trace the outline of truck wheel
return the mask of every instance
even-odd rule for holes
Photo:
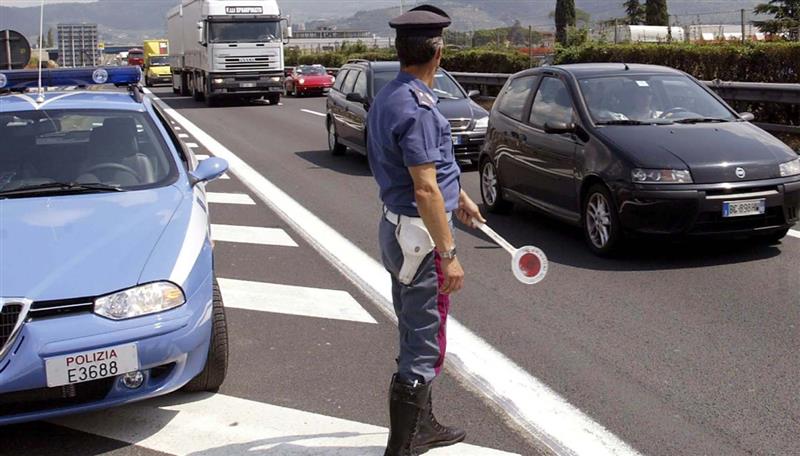
[[[200,91],[198,87],[200,83],[199,78],[194,74],[191,78],[191,86],[192,96],[194,100],[199,102],[204,100],[204,94]]]
[[[277,106],[280,102],[280,94],[278,93],[274,93],[266,96],[266,99],[269,101],[270,105]]]
[[[188,85],[188,81],[189,79],[187,74],[182,72],[180,76],[181,80],[181,84],[179,90],[179,94],[182,96],[189,96],[190,94],[189,88]]]
[[[226,376],[228,364],[228,337],[226,319],[222,296],[216,279],[214,279],[213,290],[212,329],[207,361],[203,371],[182,388],[188,392],[216,392],[222,384]]]
[[[151,87],[153,86],[149,78],[150,77],[145,76],[145,86],[147,87]]]

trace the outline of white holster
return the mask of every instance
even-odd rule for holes
[[[399,273],[398,280],[404,285],[410,285],[414,279],[423,261],[435,248],[435,244],[421,218],[415,218],[400,216],[395,233],[399,245],[403,254],[403,263]]]

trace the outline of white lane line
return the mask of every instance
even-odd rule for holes
[[[298,247],[298,245],[285,230],[277,228],[266,228],[258,227],[212,224],[211,227],[212,240],[219,242],[245,243],[250,244],[279,246],[292,247]]]
[[[228,193],[207,192],[207,202],[217,204],[227,204],[250,205],[254,205],[256,204],[248,194]]]
[[[179,135],[178,133],[178,137],[182,139],[189,138],[189,135],[184,133],[180,133]]]
[[[800,238],[800,231],[794,230],[790,230],[788,234],[793,237],[798,238]]]
[[[169,396],[103,411],[55,420],[58,425],[124,442],[154,451],[181,456],[192,455],[246,456],[264,454],[303,456],[340,455],[379,456],[383,454],[388,436],[387,430],[381,427],[219,394],[214,395],[207,393],[191,394],[176,393]],[[432,450],[425,454],[435,456],[508,456],[512,453],[463,444],[447,448]]]
[[[326,114],[310,110],[306,109],[301,109],[300,111],[310,114],[323,117],[326,117]]]
[[[194,156],[198,159],[196,160],[205,160],[209,158],[211,156],[204,154],[197,154]]]
[[[226,307],[299,316],[377,324],[371,315],[346,291],[312,288],[269,283],[253,282],[220,278],[219,284]]]
[[[175,129],[175,130],[179,131],[183,129],[179,126],[174,127]]]
[[[229,180],[230,178],[230,176],[226,173],[222,175],[219,179],[224,180]]]
[[[188,143],[185,143],[188,148],[199,148],[199,145],[196,143],[190,142],[186,142]]]
[[[606,455],[639,455],[637,451],[568,402],[554,391],[458,322],[454,317],[448,320],[448,366],[464,383],[505,412],[509,419],[527,431],[528,435],[561,455],[599,456]],[[289,196],[215,139],[155,96],[156,101],[168,115],[179,122],[211,153],[228,161],[231,171],[303,238],[373,300],[387,317],[396,321],[391,300],[391,280],[382,265]]]

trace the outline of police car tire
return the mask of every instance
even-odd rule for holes
[[[513,208],[513,203],[505,199],[502,194],[502,189],[500,185],[499,173],[490,158],[485,158],[480,161],[478,169],[480,180],[481,178],[481,197],[484,205],[489,212],[499,214],[508,214]],[[484,193],[483,182],[483,178],[484,168],[491,165],[494,169],[496,184],[496,196],[492,204],[489,203]]]
[[[213,293],[212,318],[212,330],[208,356],[204,369],[182,389],[188,392],[216,392],[223,383],[227,373],[229,352],[227,327],[225,311],[222,297],[218,283],[214,278]]]

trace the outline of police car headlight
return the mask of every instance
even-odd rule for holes
[[[484,132],[488,130],[489,118],[488,116],[477,120],[474,130],[477,131],[482,131]]]
[[[800,159],[795,159],[795,160],[781,164],[780,164],[779,168],[781,177],[788,177],[798,175],[800,175]]]
[[[94,312],[101,316],[115,320],[120,320],[133,318],[165,311],[181,306],[185,303],[185,298],[182,290],[177,286],[168,282],[156,282],[135,287],[95,299]]]

